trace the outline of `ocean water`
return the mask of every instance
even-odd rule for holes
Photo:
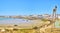
[[[35,22],[31,20],[23,19],[19,19],[7,18],[0,18],[0,24],[3,25],[14,25],[25,26],[35,26],[40,25],[40,22]]]
[[[9,19],[11,18],[0,18],[0,20],[4,20]]]
[[[19,19],[7,18],[0,18],[0,24],[3,25],[5,24],[16,25],[14,24],[19,25],[28,26],[32,26],[33,24],[33,26],[41,24],[39,22],[35,22],[31,20],[23,19]],[[56,21],[55,23],[55,27],[60,28],[60,21]]]
[[[24,19],[20,19],[8,18],[0,18],[0,24],[15,24],[24,23],[28,23],[29,22],[30,24],[31,21]]]

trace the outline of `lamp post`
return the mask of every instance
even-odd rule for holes
[[[56,5],[55,8],[53,10],[53,14],[52,19],[54,23],[56,20],[56,15],[57,17],[56,13],[57,7]],[[53,24],[54,26],[55,28],[55,23]]]
[[[55,6],[55,8],[53,10],[53,20],[56,20],[56,14],[57,6]]]

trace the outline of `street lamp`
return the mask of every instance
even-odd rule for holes
[[[57,6],[55,6],[55,8],[53,10],[53,21],[57,20],[56,19],[56,14]]]

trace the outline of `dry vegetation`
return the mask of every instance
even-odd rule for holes
[[[0,33],[37,33],[37,31],[33,29],[16,29],[18,30],[15,29],[13,30],[12,30],[0,31]],[[60,28],[48,28],[44,31],[46,32],[41,31],[40,33],[56,33],[60,33]]]

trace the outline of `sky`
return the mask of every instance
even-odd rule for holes
[[[35,15],[48,14],[52,14],[53,11],[52,11],[56,4],[57,6],[57,14],[60,14],[60,0],[0,0],[0,15],[6,15],[4,16],[9,15]]]

